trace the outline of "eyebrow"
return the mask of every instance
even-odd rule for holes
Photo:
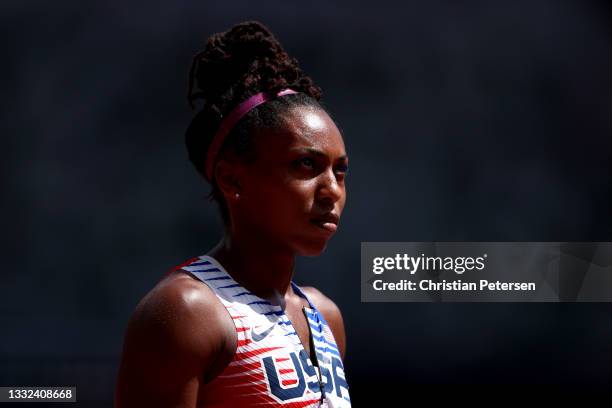
[[[306,148],[298,148],[293,150],[296,151],[307,152],[317,156],[323,156],[323,157],[327,156],[325,153],[317,149],[312,148],[308,148],[304,147]],[[344,155],[338,158],[337,160],[348,160],[348,157],[345,153]]]

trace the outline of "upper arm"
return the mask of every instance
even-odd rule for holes
[[[323,315],[323,316],[328,323],[336,341],[342,360],[345,358],[346,346],[346,338],[344,325],[341,311],[335,303],[317,289],[313,287],[302,287],[303,291],[310,297],[317,308]]]
[[[205,286],[186,279],[172,279],[168,282],[161,283],[146,296],[137,307],[129,323],[125,337],[123,353],[118,377],[116,395],[116,408],[145,406],[150,407],[195,407],[199,388],[204,375],[210,368],[216,357],[222,352],[227,340],[226,331],[218,309],[220,303],[206,292]]]

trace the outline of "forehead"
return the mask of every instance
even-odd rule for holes
[[[281,128],[263,132],[262,138],[263,150],[259,153],[272,153],[279,154],[285,152],[289,152],[294,149],[305,148],[316,149],[333,158],[340,157],[346,155],[345,148],[342,136],[334,122],[324,110],[310,107],[296,107],[283,115]]]

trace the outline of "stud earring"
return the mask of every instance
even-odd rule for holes
[[[239,199],[240,195],[239,193],[235,193],[235,198],[238,199]]]

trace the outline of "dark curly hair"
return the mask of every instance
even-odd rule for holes
[[[254,129],[265,127],[275,128],[281,125],[283,116],[291,109],[297,106],[305,106],[322,109],[318,102],[321,96],[321,89],[315,85],[310,77],[304,75],[296,59],[289,56],[268,28],[256,21],[248,21],[236,25],[226,32],[214,34],[209,38],[203,51],[194,56],[189,76],[188,102],[193,109],[195,101],[203,100],[203,108],[195,115],[186,132],[185,140],[190,159],[200,174],[205,177],[206,158],[208,149],[222,119],[237,105],[251,96],[260,92],[277,92],[285,87],[299,92],[277,98],[256,107],[241,119],[228,135],[221,149],[219,156],[231,148],[237,156],[246,161],[255,160],[254,142],[252,136]],[[227,224],[230,219],[225,201],[213,178],[211,182],[212,188],[209,198],[218,203],[223,221]]]

